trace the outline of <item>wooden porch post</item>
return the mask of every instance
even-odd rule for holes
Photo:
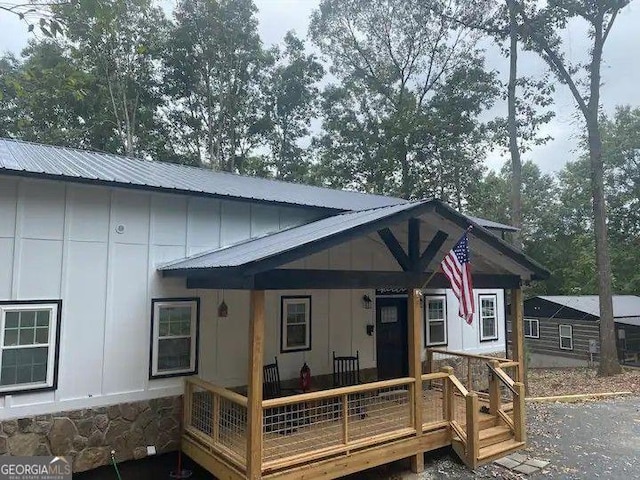
[[[413,423],[417,436],[422,436],[422,398],[423,400],[422,387],[421,330],[420,299],[420,290],[411,287],[408,291],[408,343],[409,365],[409,376],[415,378],[414,391]],[[414,473],[418,473],[424,471],[424,453],[421,452],[411,458],[411,468]]]
[[[247,479],[261,479],[263,436],[263,416],[262,407],[264,331],[265,299],[265,292],[261,290],[251,290],[250,295],[250,306],[249,351],[248,381],[247,426]]]
[[[512,352],[513,360],[517,361],[519,364],[517,368],[517,381],[523,383],[525,378],[524,349],[523,299],[522,288],[511,289],[511,312],[512,334]]]

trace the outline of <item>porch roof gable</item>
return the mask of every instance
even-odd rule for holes
[[[159,266],[158,270],[165,276],[187,277],[204,275],[218,271],[232,269],[244,275],[251,275],[269,270],[340,244],[352,239],[369,234],[410,219],[432,214],[463,229],[470,225],[473,229],[471,235],[494,251],[499,255],[504,255],[530,273],[530,279],[545,279],[550,275],[548,270],[492,233],[487,229],[438,200],[430,199],[340,214],[271,234],[172,261]]]

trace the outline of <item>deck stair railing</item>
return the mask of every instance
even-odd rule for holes
[[[512,367],[515,362],[500,362],[496,360],[486,363],[489,370],[490,380],[489,394],[490,396],[490,410],[491,414],[496,416],[513,431],[514,440],[518,442],[524,442],[526,438],[524,415],[524,411],[525,391],[524,384],[514,381],[503,369]]]

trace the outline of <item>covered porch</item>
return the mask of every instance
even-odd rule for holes
[[[410,458],[414,472],[424,469],[423,453],[450,444],[470,468],[525,446],[524,391],[522,382],[522,282],[548,275],[546,271],[488,231],[476,225],[469,235],[473,255],[474,287],[508,289],[513,305],[513,359],[424,348],[422,295],[425,288],[446,288],[446,278],[436,272],[440,260],[472,222],[438,201],[427,201],[340,215],[241,244],[168,264],[161,268],[164,276],[185,278],[188,288],[246,290],[249,302],[249,341],[242,347],[248,350],[247,380],[244,388],[223,387],[194,376],[185,381],[183,451],[219,478],[335,478],[403,458]],[[268,292],[319,289],[345,290],[379,288],[406,288],[406,373],[396,378],[366,377],[358,384],[285,395],[275,398],[263,398],[263,366],[272,360],[265,357],[265,305]],[[358,242],[358,252],[373,258],[368,266],[356,268],[353,261],[323,269],[309,268],[311,258],[349,242]]]

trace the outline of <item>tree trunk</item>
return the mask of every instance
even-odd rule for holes
[[[598,374],[602,376],[609,376],[621,373],[621,369],[618,358],[616,344],[612,297],[611,264],[608,243],[604,189],[604,170],[602,158],[602,145],[600,132],[595,111],[596,119],[588,119],[588,134],[594,221],[594,230],[596,249],[596,262],[598,274],[598,282],[600,306],[600,360]]]
[[[402,182],[401,189],[401,197],[405,199],[411,198],[412,188],[410,176],[410,172],[408,158],[408,153],[406,144],[403,138],[398,142],[399,154],[399,159],[401,163],[401,172],[402,176],[401,181]]]
[[[516,100],[518,44],[517,17],[513,0],[506,0],[509,12],[510,38],[510,46],[509,55],[510,63],[508,87],[508,124],[509,146],[511,161],[512,176],[511,181],[511,224],[519,230],[512,233],[512,243],[519,250],[523,249],[522,236],[522,163],[518,143],[518,134]],[[526,395],[530,394],[528,378],[528,357],[525,343],[524,348],[522,369],[524,373],[523,378]]]
[[[522,167],[521,158],[518,145],[518,134],[516,112],[516,97],[518,42],[517,22],[515,9],[513,4],[513,0],[507,0],[507,4],[509,9],[510,27],[510,53],[509,51],[510,64],[508,88],[508,123],[509,147],[511,158],[512,175],[511,190],[511,224],[520,230],[513,233],[513,243],[516,248],[522,249],[522,176]]]
[[[590,95],[587,108],[584,112],[588,134],[595,242],[596,250],[596,263],[598,275],[598,284],[600,307],[600,360],[598,374],[602,376],[609,376],[622,373],[617,354],[612,298],[611,264],[609,251],[604,188],[604,169],[602,155],[602,142],[599,121],[599,106],[601,74],[600,72],[604,42],[602,23],[604,19],[600,18],[594,25],[594,45],[590,68]]]

